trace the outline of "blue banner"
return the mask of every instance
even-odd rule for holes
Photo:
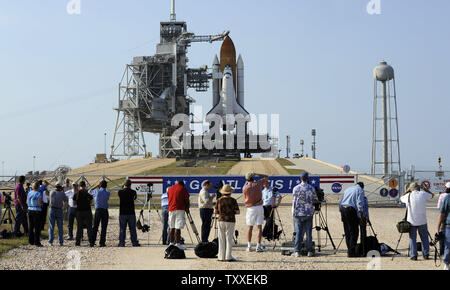
[[[222,180],[223,184],[228,184],[235,189],[234,193],[238,194],[242,194],[242,189],[246,183],[245,177],[241,176],[169,176],[167,177],[163,177],[163,191],[166,192],[168,188],[176,184],[176,182],[180,180],[184,181],[186,188],[190,194],[199,194],[202,188],[202,183],[206,180],[210,180],[214,186],[218,185]],[[269,185],[272,187],[277,187],[282,194],[292,194],[293,188],[301,183],[299,176],[273,176],[269,178]],[[320,186],[320,176],[309,176],[310,184],[316,187]],[[211,192],[215,190],[212,188]]]

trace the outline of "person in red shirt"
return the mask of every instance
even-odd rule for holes
[[[185,213],[189,211],[189,194],[187,190],[184,185],[184,181],[178,181],[176,185],[173,186],[168,189],[169,215],[169,222],[170,232],[169,237],[170,241],[170,245],[174,245],[183,250],[186,248],[180,245],[181,233],[181,229],[183,229],[186,223]]]

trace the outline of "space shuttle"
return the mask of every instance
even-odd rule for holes
[[[212,68],[213,82],[212,88],[213,94],[213,109],[206,115],[215,114],[222,116],[224,118],[228,115],[236,115],[240,114],[245,117],[250,114],[244,109],[244,64],[241,54],[236,62],[236,51],[233,42],[228,35],[223,42],[220,53],[220,62],[216,54],[214,59]]]

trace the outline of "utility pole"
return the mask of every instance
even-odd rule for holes
[[[33,156],[33,176],[35,173],[35,162],[36,156]]]
[[[302,139],[300,141],[301,151],[301,155],[303,158],[304,154],[304,140]]]

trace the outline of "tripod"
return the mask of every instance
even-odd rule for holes
[[[276,248],[277,244],[277,239],[279,239],[275,236],[278,235],[278,234],[275,229],[275,216],[277,217],[278,221],[280,224],[281,229],[281,233],[283,234],[285,242],[287,242],[286,234],[285,233],[280,215],[279,214],[277,207],[272,207],[271,211],[268,218],[272,220],[272,238],[274,242],[273,249],[273,250]]]
[[[322,245],[321,244],[321,240],[320,231],[323,230],[325,231],[332,245],[334,250],[336,251],[336,247],[332,238],[328,227],[327,220],[324,216],[321,209],[321,204],[315,207],[314,220],[315,225],[314,228],[317,232],[317,236],[318,244],[317,243],[318,252],[322,251],[321,250]],[[327,246],[325,244],[323,247]]]
[[[13,219],[15,224],[16,222],[16,220],[11,208],[11,204],[10,202],[6,202],[5,212],[4,213],[2,217],[0,225],[1,224],[10,224],[10,231],[12,234],[13,230]],[[5,220],[5,216],[7,215],[7,217]]]

